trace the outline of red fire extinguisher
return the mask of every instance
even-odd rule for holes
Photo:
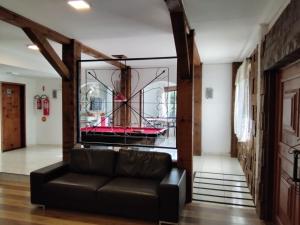
[[[37,95],[33,98],[35,98],[36,109],[39,110],[43,109],[42,108],[42,101],[40,96],[38,95]]]
[[[47,97],[43,99],[43,115],[45,116],[49,116],[50,112],[50,103],[48,97]]]

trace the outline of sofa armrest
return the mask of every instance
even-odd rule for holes
[[[185,204],[186,196],[186,174],[185,170],[177,168],[173,168],[164,178],[161,182],[159,186],[159,201],[160,221],[165,221],[169,222],[178,223],[181,212]]]
[[[68,171],[69,166],[67,163],[63,162],[59,162],[49,166],[36,170],[30,173],[30,180],[31,198],[31,202],[34,204],[43,204],[42,187],[45,183],[62,175]]]

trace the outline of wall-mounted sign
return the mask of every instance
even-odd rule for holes
[[[12,89],[8,88],[6,90],[6,94],[7,96],[11,96],[13,92]]]
[[[212,99],[213,97],[213,88],[209,88],[211,87],[205,89],[205,95],[206,99]]]

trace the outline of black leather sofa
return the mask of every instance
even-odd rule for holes
[[[186,176],[184,170],[173,167],[170,155],[166,153],[126,150],[121,150],[117,152],[110,150],[103,150],[82,149],[71,151],[70,163],[65,163],[61,162],[35,171],[30,174],[31,190],[31,203],[38,204],[47,207],[51,207],[102,213],[158,221],[172,223],[178,223],[180,215],[185,203],[186,189]]]

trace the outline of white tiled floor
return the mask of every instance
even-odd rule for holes
[[[231,174],[244,175],[241,167],[237,159],[235,158],[231,158],[230,156],[216,155],[204,155],[202,156],[194,156],[193,161],[194,172],[195,171],[208,172],[212,173]]]
[[[28,175],[32,171],[52,164],[58,162],[62,160],[62,146],[51,146],[37,145],[21,149],[0,153],[0,172],[19,174],[23,174]]]
[[[254,207],[252,197],[247,186],[246,180],[241,167],[237,159],[229,156],[209,155],[205,155],[200,157],[194,157],[193,164],[194,168],[194,172],[196,172],[194,180],[193,197],[195,201],[205,202],[209,202],[215,204],[225,204],[231,206],[241,206]]]

